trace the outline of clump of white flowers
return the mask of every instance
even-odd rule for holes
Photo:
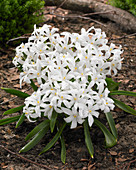
[[[117,74],[117,69],[121,70],[121,52],[122,54],[121,46],[117,48],[113,43],[107,45],[108,41],[104,32],[99,29],[92,27],[86,31],[83,27],[81,30],[81,34],[75,33],[64,32],[60,34],[57,33],[58,29],[45,24],[40,28],[36,28],[36,24],[34,27],[34,31],[28,41],[28,43],[22,44],[16,48],[16,55],[13,61],[14,65],[20,68],[22,72],[20,74],[20,87],[22,82],[31,83],[31,80],[36,80],[39,85],[38,90],[34,92],[31,96],[25,99],[25,104],[23,111],[26,117],[31,121],[36,121],[37,117],[45,116],[51,119],[53,110],[60,114],[64,114],[64,119],[67,123],[71,123],[71,128],[77,128],[77,123],[82,124],[87,117],[90,128],[94,121],[93,117],[97,117],[102,110],[105,114],[114,108],[114,101],[108,97],[109,91],[105,80],[107,75]]]

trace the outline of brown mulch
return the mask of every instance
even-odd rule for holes
[[[43,164],[51,168],[49,169],[65,169],[69,170],[80,169],[85,170],[106,169],[110,170],[114,169],[134,169],[136,166],[135,156],[136,154],[136,117],[132,115],[128,114],[117,108],[112,112],[115,121],[118,132],[118,141],[117,145],[112,148],[106,149],[104,146],[104,136],[95,125],[91,131],[91,135],[94,146],[95,152],[94,159],[91,159],[85,145],[84,139],[83,128],[79,127],[74,130],[70,130],[66,129],[64,135],[66,144],[67,154],[66,164],[63,164],[60,159],[60,142],[57,142],[54,147],[50,149],[47,153],[45,153],[40,156],[38,155],[44,146],[51,140],[54,135],[49,133],[41,140],[41,142],[28,152],[19,154],[24,157],[20,157],[17,155],[20,149],[26,144],[25,140],[25,136],[35,127],[35,123],[31,123],[26,120],[23,124],[16,129],[14,123],[8,125],[0,126],[0,145],[4,146],[7,150],[1,147],[0,148],[0,169],[13,170],[38,170],[47,169],[46,167],[42,166]],[[92,26],[96,28],[100,28],[106,32],[109,41],[123,46],[124,52],[122,56],[124,59],[122,63],[122,70],[119,71],[117,76],[112,78],[116,81],[121,82],[120,86],[120,90],[127,90],[136,92],[136,36],[129,36],[129,34],[122,32],[122,30],[118,29],[115,24],[108,21],[102,20],[99,18],[94,18],[106,25],[106,27],[100,24],[87,20],[76,18],[62,18],[51,15],[45,15],[45,23],[46,23],[58,28],[60,32],[64,31],[75,32],[79,32],[83,26],[86,30],[87,29]],[[0,87],[7,87],[19,89],[19,73],[12,63],[12,59],[15,55],[13,50],[5,49],[0,51]],[[6,103],[0,106],[0,118],[3,118],[2,113],[8,109],[15,107],[19,105],[23,104],[23,100],[18,98],[11,100],[14,96],[7,94],[0,89],[0,103]],[[134,97],[120,96],[118,98],[135,109],[136,109],[136,101]],[[73,12],[67,10],[63,10],[59,8],[58,11],[59,15],[70,14]],[[26,90],[30,87],[24,83],[23,86],[22,91]],[[44,13],[46,13],[52,8],[46,8]],[[31,93],[30,89],[27,93]],[[116,39],[112,41],[112,39]],[[28,161],[31,160],[32,162]]]

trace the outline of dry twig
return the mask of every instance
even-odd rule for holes
[[[54,11],[55,11],[59,8],[64,5],[64,3],[68,0],[64,0],[61,4],[56,7]]]
[[[21,37],[17,37],[9,40],[5,43],[8,44],[9,44],[9,42],[15,41],[21,39],[28,39],[29,37],[28,36],[24,36],[24,38],[22,35]]]
[[[60,15],[50,12],[50,15],[54,15],[61,18],[79,18],[92,21],[105,27],[108,27],[106,25],[96,20],[92,19],[89,17],[85,17],[81,15],[62,15],[64,16]]]
[[[49,170],[50,170],[52,169],[47,166],[42,164],[40,164],[35,162],[20,155],[6,148],[5,146],[1,145],[0,146],[0,147],[12,154],[15,155],[20,158],[26,161],[41,167],[43,167]]]

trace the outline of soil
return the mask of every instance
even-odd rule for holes
[[[66,155],[67,156],[65,165],[61,162],[60,155],[61,150],[59,141],[47,152],[39,156],[39,154],[42,149],[53,137],[55,133],[48,133],[41,141],[41,142],[28,152],[19,154],[19,150],[26,144],[25,137],[40,121],[36,123],[31,123],[26,120],[17,128],[15,128],[15,123],[2,126],[0,126],[0,169],[13,170],[38,170],[49,169],[42,166],[47,165],[51,169],[61,169],[70,170],[79,169],[86,170],[105,169],[109,170],[118,169],[136,169],[136,163],[136,117],[125,112],[117,108],[112,112],[118,132],[118,143],[112,148],[106,149],[104,145],[104,137],[101,131],[94,125],[90,131],[95,152],[93,160],[90,156],[85,145],[84,138],[83,127],[81,126],[73,130],[65,129],[64,134],[67,152]],[[45,23],[58,28],[60,32],[65,31],[80,33],[81,28],[87,29],[92,26],[96,28],[100,28],[105,31],[110,43],[112,42],[123,46],[124,52],[122,56],[124,59],[122,62],[122,68],[116,76],[112,78],[116,81],[121,82],[120,86],[120,90],[136,91],[136,36],[132,36],[124,32],[111,22],[97,17],[92,19],[99,21],[107,26],[105,27],[100,24],[91,21],[78,18],[60,18],[50,15],[45,15]],[[12,47],[0,51],[0,87],[7,87],[19,89],[19,73],[12,63],[12,58],[15,56],[13,44]],[[6,93],[0,89],[0,103],[4,103],[0,105],[0,119],[5,117],[1,114],[5,111],[9,109],[23,104],[23,100],[16,98],[13,100],[14,96]],[[120,96],[116,97],[136,110],[136,102],[134,97]],[[65,14],[71,14],[75,12],[59,9],[57,10],[60,15]],[[31,90],[29,90],[29,86],[23,83],[22,91],[26,91],[31,94]],[[45,13],[52,8],[45,8]],[[33,162],[38,163],[36,166]],[[30,164],[29,160],[33,161]],[[81,13],[75,13],[79,15]],[[116,39],[112,41],[111,39]]]

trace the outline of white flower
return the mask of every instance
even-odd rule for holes
[[[99,112],[95,110],[99,110],[99,106],[97,104],[93,105],[95,104],[93,103],[89,101],[88,100],[87,105],[84,109],[85,115],[87,115],[88,119],[89,126],[91,127],[94,121],[93,116],[97,118],[98,118],[99,114]]]
[[[109,92],[107,88],[107,84],[105,80],[107,75],[111,75],[112,73],[117,74],[117,70],[121,70],[121,53],[122,55],[121,46],[117,49],[114,43],[107,45],[107,41],[105,33],[100,30],[102,29],[95,29],[93,26],[86,31],[83,27],[81,30],[81,34],[75,33],[64,32],[60,34],[58,33],[58,29],[45,24],[43,27],[37,28],[34,24],[34,30],[31,36],[28,40],[28,43],[22,44],[16,48],[16,56],[13,60],[14,65],[20,68],[22,72],[20,74],[20,88],[23,81],[30,84],[33,79],[39,84],[38,90],[29,97],[25,99],[25,104],[23,111],[25,114],[29,121],[34,121],[40,117],[44,116],[51,120],[53,110],[60,114],[69,115],[64,119],[67,123],[71,123],[71,128],[77,127],[77,123],[82,124],[85,118],[88,119],[89,126],[91,127],[94,121],[94,117],[98,118],[99,114],[99,109],[105,113],[108,112],[114,108],[114,101],[108,96]]]
[[[65,112],[68,116],[69,114],[69,117],[63,119],[68,123],[72,122],[71,123],[71,127],[70,128],[72,129],[77,127],[77,123],[82,124],[84,121],[85,120],[80,117],[78,112],[76,108],[75,110],[75,107],[72,107],[72,110],[66,109],[68,108],[63,108],[64,114]]]

